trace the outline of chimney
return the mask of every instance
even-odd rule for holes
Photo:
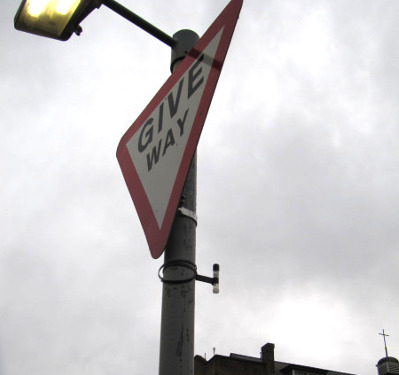
[[[275,345],[272,343],[266,343],[261,349],[262,361],[264,362],[266,371],[264,375],[274,375],[275,371],[274,356],[274,351]]]

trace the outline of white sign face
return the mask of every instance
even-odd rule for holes
[[[190,51],[139,116],[122,137],[116,153],[121,170],[130,194],[133,200],[145,234],[152,258],[158,258],[165,249],[175,217],[191,162],[196,150],[205,121],[232,37],[242,5],[243,0],[231,0],[222,12]]]
[[[221,29],[195,61],[145,121],[139,129],[126,144],[128,151],[147,196],[160,229],[162,225],[186,146],[211,69],[223,30]]]

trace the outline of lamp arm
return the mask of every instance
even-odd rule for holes
[[[124,18],[128,20],[144,30],[159,40],[166,44],[172,48],[176,45],[176,40],[142,18],[125,7],[114,0],[101,0],[101,4],[106,6]]]

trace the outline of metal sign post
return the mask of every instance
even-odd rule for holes
[[[181,30],[173,36],[172,57],[171,66],[172,74],[138,118],[123,136],[118,146],[117,155],[122,172],[140,218],[153,258],[158,258],[165,252],[164,263],[160,270],[160,277],[163,282],[160,355],[159,375],[194,375],[194,334],[195,280],[204,281],[214,285],[214,292],[218,292],[218,280],[219,266],[215,265],[213,279],[198,275],[196,268],[196,149],[237,21],[242,5],[242,0],[232,0],[200,39],[192,30]]]
[[[194,323],[195,301],[195,283],[193,267],[196,263],[196,179],[197,171],[195,154],[191,163],[181,197],[180,203],[171,231],[164,255],[161,327],[160,350],[159,375],[184,374],[194,374]],[[199,39],[198,35],[189,30],[183,30],[173,35],[178,42],[172,50],[171,65],[172,72],[176,69],[179,63],[194,46]]]

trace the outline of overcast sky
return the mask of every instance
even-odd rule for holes
[[[365,375],[377,375],[376,362],[385,355],[381,331],[386,329],[389,354],[399,357],[399,201],[398,196],[399,174],[399,1],[391,0],[245,0],[240,17],[199,144],[198,153],[198,199],[197,262],[199,273],[210,276],[213,262],[221,264],[221,294],[213,295],[209,285],[197,282],[195,354],[205,355],[237,353],[258,357],[262,344],[274,342],[276,360]],[[1,152],[0,281],[0,375],[157,374],[162,286],[156,274],[164,259],[152,260],[146,240],[114,153],[120,139],[169,76],[170,48],[102,6],[82,22],[83,35],[60,42],[15,31],[12,23],[19,2],[4,1],[0,15],[0,148]],[[202,35],[227,4],[227,0],[167,1],[124,0],[123,4],[170,35],[187,27]]]

